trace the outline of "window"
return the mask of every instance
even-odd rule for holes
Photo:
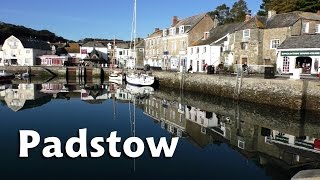
[[[157,50],[157,55],[161,54],[160,53],[160,50],[158,48]]]
[[[26,53],[29,54],[30,52],[30,50],[26,50]]]
[[[204,32],[204,40],[208,39],[210,35],[210,32]]]
[[[238,140],[238,147],[241,149],[245,149],[245,142],[240,140]]]
[[[206,47],[203,48],[203,53],[206,53],[207,49],[206,51]]]
[[[157,41],[157,45],[161,44],[160,43],[160,38],[158,38]]]
[[[186,48],[186,44],[184,40],[182,40],[181,43],[181,50],[185,50]]]
[[[184,32],[184,26],[180,26],[179,29],[179,34],[185,33]]]
[[[195,53],[199,54],[199,50],[200,51],[198,46],[197,48],[197,52]]]
[[[283,60],[283,70],[282,68],[283,73],[289,73],[290,61],[289,57],[284,57]]]
[[[167,36],[167,29],[164,29],[163,32],[163,36]]]
[[[303,23],[302,32],[305,33],[309,33],[309,23],[307,22],[308,23]]]
[[[247,50],[248,48],[248,43],[244,42],[242,42],[241,45],[241,49],[243,50]]]
[[[243,38],[250,38],[250,29],[245,29],[247,30],[243,30]]]
[[[170,35],[175,35],[176,33],[176,28],[170,28]]]
[[[317,24],[316,27],[316,33],[320,33],[320,24]]]
[[[273,39],[275,40],[271,40],[271,44],[270,48],[273,49],[274,49],[278,48],[280,44],[280,40],[278,39]]]
[[[193,53],[193,48],[191,48],[191,56]]]

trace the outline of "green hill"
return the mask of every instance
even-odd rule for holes
[[[54,42],[66,42],[69,40],[62,38],[64,37],[57,36],[53,33],[47,30],[36,30],[22,26],[15,25],[2,22],[0,22],[0,44],[3,44],[5,40],[6,39],[12,35],[19,37],[30,38],[30,37],[43,40],[45,41]]]

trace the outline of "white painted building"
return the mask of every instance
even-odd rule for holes
[[[102,43],[98,42],[88,42],[84,44],[80,47],[81,57],[81,59],[85,59],[95,48],[95,50],[100,52],[103,58],[107,60],[108,58],[108,47],[104,46]]]
[[[220,62],[220,52],[221,48],[220,46],[200,45],[201,46],[196,46],[188,47],[188,56],[187,67],[189,68],[191,64],[192,68],[192,71],[195,72],[204,72],[206,71],[205,66],[208,65],[212,65],[217,66]]]
[[[287,38],[277,49],[277,70],[279,74],[293,74],[295,69],[299,69],[301,74],[317,74],[320,72],[319,68],[320,58],[320,45],[319,41],[320,37],[320,33],[315,35],[305,35],[294,37]]]
[[[227,66],[231,66],[234,61],[233,44],[232,40],[234,31],[241,23],[234,23],[215,27],[209,32],[204,32],[203,38],[193,43],[188,47],[187,68],[188,70],[192,65],[192,72],[206,72],[206,65],[212,65],[216,67],[221,63]]]
[[[41,65],[44,66],[63,66],[65,61],[68,61],[69,56],[65,56],[49,55],[41,55],[43,56],[39,56],[39,57],[41,61]]]
[[[2,47],[4,56],[4,63],[2,64],[9,65],[31,66],[37,65],[36,58],[42,55],[48,55],[52,54],[52,50],[48,43],[40,40],[34,39],[19,39],[14,36],[11,36],[7,39],[6,39]]]
[[[0,45],[0,66],[4,66],[4,53],[2,49],[2,45]]]

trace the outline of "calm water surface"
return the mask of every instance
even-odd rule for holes
[[[84,178],[97,179],[115,179],[112,177],[160,179],[204,178],[215,179],[290,179],[298,170],[320,168],[320,121],[317,114],[305,112],[297,112],[245,103],[234,103],[233,101],[216,97],[206,96],[184,92],[176,92],[163,89],[150,93],[135,99],[132,93],[144,91],[109,84],[88,86],[53,84],[20,84],[1,86],[0,95],[0,111],[1,115],[0,138],[1,179],[61,178],[78,179]],[[111,158],[108,154],[108,144],[103,144],[106,151],[104,156],[98,159],[86,158],[69,159],[65,153],[63,159],[47,159],[42,157],[42,144],[30,151],[30,158],[26,159],[19,158],[19,130],[36,130],[43,138],[53,136],[60,138],[63,144],[71,137],[78,136],[78,129],[87,128],[89,141],[94,137],[108,137],[111,131],[117,131],[119,136],[124,140],[133,134],[133,111],[137,114],[135,120],[136,136],[142,139],[153,136],[157,141],[161,137],[181,137],[173,158],[167,159],[163,157],[156,159],[151,158],[150,153],[147,148],[141,157],[135,160],[123,156],[119,159]],[[118,150],[122,152],[120,143]]]

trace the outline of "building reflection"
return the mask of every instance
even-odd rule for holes
[[[144,102],[144,113],[160,123],[161,127],[175,136],[182,133],[191,143],[201,148],[204,148],[212,144],[226,144],[239,152],[245,157],[255,162],[260,166],[263,166],[270,173],[282,170],[287,173],[291,172],[290,170],[302,169],[305,167],[320,168],[320,136],[319,131],[320,127],[319,123],[301,123],[301,121],[285,122],[287,121],[267,123],[270,117],[259,114],[257,109],[255,113],[247,114],[244,109],[237,113],[239,107],[233,106],[228,107],[234,111],[228,111],[227,106],[222,108],[226,111],[213,112],[218,109],[214,105],[212,111],[206,110],[188,105],[181,108],[177,102],[164,99],[166,95],[157,97],[157,94]],[[277,124],[286,124],[283,126],[277,126]],[[180,111],[184,108],[184,112]],[[278,169],[273,168],[278,167]]]
[[[41,88],[37,85],[33,84],[21,84],[17,85],[11,85],[4,89],[0,91],[0,100],[3,101],[3,104],[6,104],[9,108],[15,112],[16,112],[40,106],[50,102],[51,99],[49,95],[46,94],[39,91],[40,89]]]

